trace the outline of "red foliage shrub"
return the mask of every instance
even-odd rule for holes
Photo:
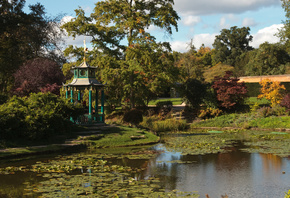
[[[14,87],[17,95],[22,96],[26,96],[32,93],[36,93],[42,90],[52,91],[54,89],[58,86],[62,84],[64,77],[59,64],[52,60],[45,58],[36,58],[28,61],[19,68],[14,75],[15,81]]]
[[[282,106],[287,108],[287,111],[290,111],[290,93],[289,93],[285,95],[280,104]]]
[[[238,105],[242,104],[247,93],[247,88],[244,82],[239,82],[238,83],[239,79],[235,77],[231,77],[233,73],[231,71],[227,71],[224,77],[216,77],[214,82],[212,86],[216,94],[217,99],[219,102],[220,107],[222,107],[228,109],[232,109],[236,107]]]

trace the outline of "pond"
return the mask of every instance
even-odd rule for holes
[[[117,181],[118,190],[123,189],[130,190],[128,186],[135,182],[139,181],[150,180],[149,184],[150,188],[144,187],[146,183],[136,184],[141,188],[156,191],[155,182],[166,192],[170,192],[176,189],[180,191],[196,193],[203,197],[207,194],[211,197],[219,197],[226,194],[231,198],[239,198],[264,197],[275,198],[284,197],[286,191],[290,189],[290,157],[280,157],[276,155],[263,153],[249,153],[244,150],[245,146],[240,140],[231,145],[223,149],[227,152],[222,152],[199,155],[185,154],[177,149],[171,149],[164,142],[150,147],[141,148],[109,149],[89,151],[60,157],[51,156],[2,164],[0,166],[23,167],[21,171],[17,170],[3,171],[0,175],[0,197],[23,197],[24,194],[28,197],[35,197],[43,192],[47,193],[47,197],[54,197],[49,195],[48,185],[57,187],[61,184],[68,183],[74,181],[75,183],[66,184],[66,190],[71,191],[77,186],[85,187],[88,194],[88,187],[93,187],[99,189],[106,188],[106,192],[101,190],[97,192],[91,189],[96,196],[99,193],[107,193],[113,197],[109,184],[111,184]],[[55,193],[63,192],[63,188],[51,190]],[[100,161],[96,166],[95,159],[107,160],[107,162]],[[102,178],[101,182],[93,179],[93,176],[98,176],[98,178]],[[114,168],[108,168],[104,171],[105,163]],[[72,163],[76,164],[74,168],[66,163]],[[123,182],[129,185],[124,186],[119,184]],[[66,194],[66,197],[75,197],[72,195]],[[126,167],[126,174],[121,167]],[[61,162],[56,166],[53,162]],[[38,164],[46,168],[40,169]],[[68,179],[60,182],[60,178]],[[121,181],[116,177],[121,175]],[[75,176],[80,176],[77,181]],[[108,175],[113,172],[116,175]],[[34,190],[37,188],[43,188],[40,190]],[[49,180],[50,184],[44,183]],[[134,197],[133,194],[129,197]],[[108,186],[104,185],[105,182]],[[69,171],[63,171],[65,169]]]

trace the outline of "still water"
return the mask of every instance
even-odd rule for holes
[[[201,197],[205,197],[205,194],[209,194],[211,198],[216,198],[226,194],[231,198],[283,198],[285,194],[290,188],[290,158],[283,158],[270,154],[262,154],[256,153],[252,154],[240,151],[238,146],[228,148],[231,152],[215,154],[201,155],[181,155],[181,153],[168,151],[163,144],[158,144],[149,149],[154,150],[163,151],[155,157],[148,160],[111,159],[109,163],[120,165],[146,168],[136,179],[145,179],[154,176],[160,178],[162,184],[167,191],[177,189],[181,191],[196,191]],[[4,187],[7,193],[11,189],[19,189],[18,195],[21,197],[21,192],[24,188],[22,182],[29,180],[36,183],[44,179],[32,173],[25,173],[17,172],[13,175],[0,175],[0,189]],[[35,159],[33,160],[26,160],[9,164],[9,166],[17,166],[30,164],[43,159]],[[1,167],[5,166],[2,162]]]
[[[161,144],[157,145],[155,149],[166,150],[155,159],[151,159],[148,164],[148,168],[145,175],[155,175],[162,179],[167,189],[171,190],[176,189],[183,191],[192,191],[196,190],[204,198],[206,193],[213,197],[219,197],[226,194],[232,198],[275,198],[284,197],[286,191],[290,189],[290,158],[283,158],[270,154],[253,154],[242,152],[235,148],[232,148],[232,152],[226,153],[193,156],[189,155],[183,156],[179,153],[167,152],[165,147]],[[188,163],[171,163],[176,160],[180,160]]]

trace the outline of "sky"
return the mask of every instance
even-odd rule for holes
[[[276,43],[280,39],[274,35],[283,26],[282,21],[286,20],[284,11],[279,0],[175,0],[174,7],[181,19],[178,22],[178,32],[174,31],[171,36],[166,35],[162,30],[153,27],[149,29],[150,33],[156,37],[157,41],[165,41],[171,43],[172,50],[180,52],[185,52],[189,50],[188,46],[191,40],[192,40],[195,47],[198,48],[203,44],[208,47],[212,47],[216,35],[219,35],[222,29],[228,29],[233,26],[244,27],[250,27],[250,33],[253,37],[253,41],[249,44],[257,49],[263,42]],[[90,15],[96,5],[94,4],[101,0],[26,0],[26,10],[29,4],[41,3],[46,9],[47,15],[51,17],[62,16],[64,21],[76,16],[74,10],[80,7],[85,10],[86,15]],[[84,37],[81,37],[74,39],[67,37],[65,39],[67,45],[75,45],[82,46],[83,44]]]

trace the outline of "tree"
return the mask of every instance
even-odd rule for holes
[[[201,104],[206,94],[206,85],[204,84],[200,81],[196,79],[189,79],[182,85],[181,92],[181,93],[186,100],[195,110],[198,110],[200,108],[200,104]]]
[[[289,0],[281,0],[282,4],[282,8],[283,7],[285,11],[286,21],[283,21],[284,25],[283,28],[280,29],[278,35],[279,36],[282,43],[286,45],[287,51],[289,54],[290,52],[290,4]]]
[[[13,73],[25,62],[36,57],[48,57],[57,61],[63,62],[64,60],[57,51],[61,38],[61,33],[55,28],[59,19],[50,19],[45,16],[44,8],[41,4],[29,5],[30,13],[25,13],[23,10],[25,4],[25,0],[2,0],[0,10],[0,77],[0,92],[7,93],[13,82]]]
[[[181,73],[182,78],[183,76],[183,81],[187,81],[186,80],[191,78],[193,79],[197,79],[203,81],[203,73],[206,67],[211,66],[211,61],[212,63],[211,57],[212,51],[209,47],[205,47],[203,44],[196,52],[195,48],[191,42],[189,46],[190,49],[186,52],[181,55],[180,59],[176,62],[176,66],[180,69]]]
[[[239,82],[238,83],[239,79],[235,77],[232,77],[233,73],[233,72],[229,71],[223,76],[225,77],[217,77],[214,82],[212,86],[216,94],[220,107],[222,107],[226,109],[233,109],[238,106],[242,104],[247,93],[247,88],[244,82]]]
[[[286,86],[279,84],[281,83],[277,81],[273,81],[268,79],[264,79],[259,83],[262,87],[260,91],[261,93],[262,94],[258,95],[258,98],[265,98],[271,101],[271,105],[273,106],[280,103],[283,98],[284,94],[283,95],[283,90],[287,89],[284,87]]]
[[[234,69],[234,67],[220,63],[219,63],[214,66],[208,69],[204,72],[204,76],[205,82],[212,83],[215,79],[215,77],[221,77],[225,75],[227,71],[233,71]]]
[[[148,96],[159,94],[163,84],[167,86],[176,70],[174,70],[173,59],[169,43],[157,43],[155,37],[146,32],[150,26],[156,26],[165,30],[170,36],[174,27],[177,31],[177,23],[179,17],[173,8],[174,0],[122,0],[118,1],[114,0],[104,0],[96,3],[96,7],[90,17],[86,17],[84,12],[81,8],[76,10],[76,18],[62,26],[71,36],[84,35],[92,37],[93,53],[91,59],[100,66],[102,75],[101,77],[103,81],[113,86],[111,81],[118,81],[118,93],[122,93],[122,99],[129,102],[132,109],[136,104],[141,104],[148,100]],[[66,54],[72,54],[80,60],[80,54],[75,51],[73,47],[69,47]]]
[[[287,66],[290,60],[290,57],[285,48],[285,46],[278,43],[276,44],[271,44],[267,42],[265,42],[259,46],[259,48],[249,52],[249,56],[250,56],[248,64],[245,67],[245,74],[250,76],[259,75],[272,75],[285,74]]]
[[[37,58],[32,60],[28,61],[19,68],[14,75],[15,81],[15,94],[22,96],[26,96],[32,93],[36,93],[41,91],[45,92],[48,91],[55,92],[58,87],[58,93],[64,79],[64,77],[60,68],[60,65],[54,61],[46,58]]]
[[[221,34],[216,36],[213,46],[215,49],[215,53],[213,57],[215,64],[219,63],[219,62],[233,66],[235,66],[237,61],[239,61],[239,58],[242,53],[253,49],[249,44],[252,40],[253,37],[250,34],[250,29],[249,27],[245,27],[239,28],[236,26],[234,26],[229,29],[223,29],[221,30]]]

